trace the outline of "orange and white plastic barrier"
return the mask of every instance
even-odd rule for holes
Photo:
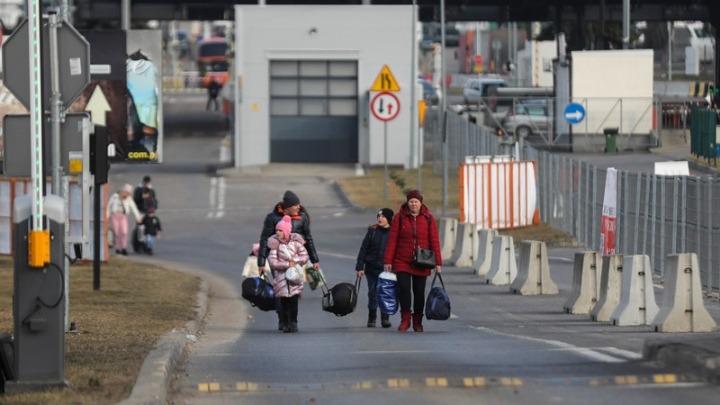
[[[502,161],[492,160],[487,157],[468,157],[458,170],[459,176],[459,197],[460,213],[459,222],[475,224],[479,229],[507,229],[527,226],[539,223],[538,199],[537,194],[536,161]]]
[[[0,255],[11,255],[13,251],[12,240],[12,225],[14,222],[14,202],[16,197],[27,194],[29,191],[30,180],[22,178],[2,178],[0,181]],[[70,218],[70,223],[69,236],[79,237],[82,232],[82,189],[79,184],[71,181],[69,189],[70,194],[68,211]],[[104,219],[104,214],[109,198],[107,184],[103,188],[102,196],[103,200],[101,204],[102,210],[102,240],[105,242],[108,229],[108,225]],[[106,243],[102,243],[104,247],[101,251],[101,259],[106,261],[109,256],[109,251]],[[87,258],[92,251],[92,239],[90,242],[90,250],[84,253]],[[90,222],[92,226],[92,218]]]

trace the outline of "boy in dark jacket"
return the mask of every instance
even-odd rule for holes
[[[155,213],[155,209],[152,205],[147,208],[146,214],[143,218],[142,223],[144,225],[146,253],[149,255],[153,255],[153,250],[155,246],[156,239],[158,235],[162,230],[161,224],[159,219]]]
[[[366,276],[368,288],[368,309],[369,309],[367,326],[372,328],[376,326],[377,311],[378,306],[377,293],[377,287],[378,278],[383,269],[383,260],[391,223],[394,214],[392,210],[388,208],[383,208],[377,212],[377,223],[369,227],[361,245],[357,260],[356,271],[359,277]],[[389,328],[391,325],[389,319],[389,315],[381,313],[381,324],[383,328]]]

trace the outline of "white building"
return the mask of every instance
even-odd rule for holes
[[[237,167],[261,165],[273,162],[340,162],[378,165],[384,162],[383,124],[369,113],[370,87],[383,66],[388,64],[402,89],[396,93],[401,105],[398,117],[388,123],[388,163],[408,166],[410,156],[411,122],[418,122],[410,113],[412,7],[408,6],[304,6],[236,6],[236,34],[235,73],[237,78],[235,140],[235,163]],[[422,99],[422,93],[416,92],[416,99]]]

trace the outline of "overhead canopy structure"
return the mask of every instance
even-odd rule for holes
[[[579,18],[585,21],[599,20],[620,21],[622,14],[622,0],[548,0],[544,1],[530,0],[446,0],[447,21],[539,21],[574,20]],[[260,2],[247,0],[132,0],[132,21],[159,20],[230,20],[234,18],[234,5],[239,4],[253,5]],[[680,2],[676,0],[631,0],[633,20],[654,21],[674,20],[679,21],[687,20],[716,21],[720,20],[720,6],[716,0],[687,0]],[[77,22],[92,25],[117,25],[120,21],[120,0],[75,0]],[[411,4],[410,0],[264,0],[266,5],[341,4],[356,5],[369,3],[374,5]],[[439,0],[417,0],[420,21],[440,21]]]

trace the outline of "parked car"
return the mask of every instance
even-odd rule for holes
[[[504,79],[492,77],[483,77],[479,78],[472,78],[467,81],[463,89],[463,96],[465,105],[474,104],[481,104],[481,101],[491,95],[493,90],[497,89],[499,87],[506,87],[507,85]]]
[[[518,138],[525,138],[531,135],[537,135],[546,134],[551,126],[552,117],[550,115],[549,107],[547,99],[527,99],[518,101],[513,106],[502,121],[505,131],[516,136]]]

